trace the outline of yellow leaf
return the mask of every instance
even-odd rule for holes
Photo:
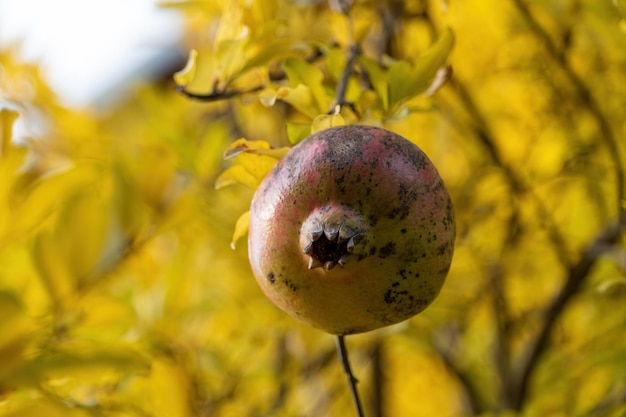
[[[324,114],[317,116],[314,120],[311,126],[311,135],[319,131],[332,127],[338,126],[342,126],[347,125],[341,114],[337,113],[332,115]]]
[[[19,296],[11,292],[0,290],[0,316],[2,319],[0,322],[0,332],[3,336],[0,342],[0,361],[3,365],[0,369],[0,381],[6,375],[22,363],[24,359],[24,351],[29,341],[33,326],[30,319],[25,313],[25,309]]]
[[[302,113],[313,119],[323,111],[317,104],[310,88],[300,83],[296,88],[284,87],[279,88],[276,94],[276,98],[286,102]]]
[[[67,348],[52,352],[45,352],[22,365],[6,376],[6,380],[12,384],[29,385],[36,385],[46,378],[75,378],[79,380],[86,375],[91,374],[99,375],[104,371],[117,371],[122,373],[145,374],[149,369],[149,364],[145,358],[132,350],[124,347],[114,346],[107,346],[100,349],[74,345],[72,349]]]
[[[279,160],[277,158],[265,155],[249,153],[241,153],[236,160],[250,173],[252,174],[257,181],[257,186],[262,180],[276,164]]]
[[[38,179],[33,183],[27,180],[17,182],[12,190],[11,203],[14,208],[14,212],[20,215],[15,215],[11,227],[13,237],[20,237],[37,227],[62,205],[68,198],[79,190],[93,184],[100,172],[92,166],[85,164],[81,164],[45,177]],[[25,175],[22,179],[29,179]]]
[[[253,190],[256,189],[259,183],[256,177],[248,171],[241,165],[235,165],[228,168],[218,176],[215,182],[215,188],[220,189],[235,184],[242,184]]]
[[[42,416],[51,417],[86,417],[90,414],[82,409],[68,405],[64,405],[61,401],[55,401],[55,402],[41,398],[36,401],[31,402],[16,408],[6,414],[2,415],[6,417],[38,417]]]
[[[234,250],[236,247],[236,242],[248,233],[249,224],[250,220],[250,211],[246,211],[237,219],[230,247]]]
[[[317,110],[317,114],[327,110],[330,105],[331,99],[326,93],[323,84],[324,76],[321,70],[300,58],[288,58],[283,65],[291,87],[296,89],[301,85],[307,86],[314,100]]]
[[[157,359],[153,361],[150,378],[150,388],[152,411],[150,414],[156,417],[185,417],[191,415],[189,394],[192,389],[189,381],[184,372],[182,367],[166,359]]]
[[[429,86],[439,71],[445,64],[454,44],[454,38],[453,33],[450,29],[446,29],[435,43],[423,54],[419,56],[415,65],[412,65],[405,61],[399,61],[392,66],[389,70],[388,76],[389,88],[389,109],[425,91]]]
[[[98,271],[99,262],[103,259],[107,249],[112,250],[114,245],[106,240],[111,237],[112,227],[111,206],[101,197],[88,189],[72,196],[66,201],[59,215],[56,237],[59,254],[67,265],[74,279],[79,285],[103,271]]]
[[[377,94],[380,100],[381,100],[382,108],[386,110],[389,106],[389,83],[386,74],[377,62],[369,58],[359,56],[357,59],[367,72],[369,80],[374,90]]]
[[[41,232],[35,239],[32,255],[33,259],[48,295],[56,310],[64,310],[68,305],[73,295],[74,291],[75,283],[71,274],[69,266],[62,257],[60,248],[57,244],[55,236],[49,232]]]
[[[227,159],[232,158],[243,152],[251,153],[260,155],[264,155],[280,159],[289,151],[290,147],[284,147],[276,149],[272,148],[268,142],[260,140],[250,141],[243,138],[240,138],[227,147],[224,153],[224,158]]]
[[[184,86],[190,84],[195,77],[197,68],[197,56],[198,54],[197,50],[191,50],[186,64],[184,68],[173,75],[175,83],[179,85]]]

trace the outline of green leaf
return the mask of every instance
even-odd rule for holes
[[[307,123],[300,123],[286,122],[287,135],[290,142],[295,145],[310,135],[311,131],[311,125]]]

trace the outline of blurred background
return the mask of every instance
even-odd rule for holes
[[[302,416],[355,415],[346,381],[336,357],[333,337],[293,320],[273,306],[259,290],[248,266],[244,220],[255,187],[276,158],[248,151],[225,161],[224,152],[237,138],[265,141],[273,147],[291,146],[307,134],[340,101],[340,122],[376,124],[399,133],[423,148],[438,168],[455,202],[458,235],[452,269],[440,296],[425,312],[399,325],[346,338],[367,416],[626,416],[626,278],[624,174],[626,144],[626,6],[619,0],[478,1],[439,0],[329,1],[70,1],[0,0],[0,416]]]
[[[141,80],[151,80],[180,65],[180,61],[186,59],[186,52],[181,42],[184,28],[184,17],[179,13],[164,10],[151,0],[140,0],[129,3],[121,1],[87,2],[72,0],[61,0],[53,2],[38,0],[12,1],[2,0],[0,4],[0,41],[4,48],[15,48],[17,57],[21,60],[37,64],[41,69],[45,82],[56,92],[61,103],[70,107],[104,105],[124,95],[125,89]]]

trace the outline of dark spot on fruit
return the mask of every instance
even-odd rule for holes
[[[396,246],[394,242],[389,242],[384,246],[380,248],[378,256],[383,259],[394,254]]]
[[[267,278],[270,283],[270,284],[274,284],[276,280],[275,275],[273,272],[271,272],[267,274]]]
[[[398,287],[400,285],[399,282],[395,281],[397,282],[392,283],[392,287]]]
[[[285,285],[294,292],[298,291],[297,290],[297,286],[289,279],[285,280]]]
[[[394,303],[396,299],[394,293],[391,289],[389,289],[385,292],[384,297],[384,299],[385,303],[390,304]]]
[[[407,230],[408,229],[405,228],[401,229],[401,233],[404,234],[408,233],[407,232]]]

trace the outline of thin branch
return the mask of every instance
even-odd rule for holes
[[[194,93],[187,90],[185,86],[179,86],[176,86],[176,90],[184,95],[189,98],[195,99],[204,102],[214,102],[218,101],[225,100],[246,94],[258,92],[266,86],[260,85],[247,90],[238,90],[236,89],[224,91],[213,91],[207,94],[201,93]]]
[[[337,352],[340,361],[347,376],[353,400],[357,413],[357,417],[364,417],[364,414],[358,391],[357,387],[358,379],[353,375],[349,360],[348,354],[343,334],[336,336]]]
[[[464,408],[464,412],[469,415],[476,415],[486,411],[477,386],[469,373],[462,369],[455,356],[458,349],[458,342],[461,331],[456,322],[449,325],[439,328],[433,339],[432,344],[435,351],[442,360],[448,371],[452,376],[456,378],[462,389]]]
[[[348,50],[348,55],[346,64],[339,80],[338,79],[336,94],[333,106],[328,112],[328,114],[333,114],[337,106],[351,105],[353,104],[346,101],[345,97],[347,90],[350,75],[352,75],[356,58],[360,52],[359,44],[351,44]]]
[[[569,302],[581,289],[585,279],[601,256],[620,240],[626,228],[623,223],[617,222],[604,229],[585,249],[579,261],[569,268],[565,284],[550,304],[544,316],[543,325],[535,341],[530,347],[525,356],[517,382],[515,391],[516,395],[513,402],[513,408],[518,411],[522,409],[527,397],[531,378],[541,357],[549,345],[551,334],[562,313]]]

